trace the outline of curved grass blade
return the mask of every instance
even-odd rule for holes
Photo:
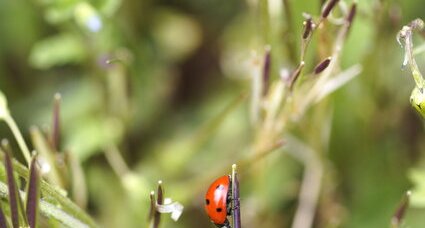
[[[39,173],[36,162],[36,157],[35,155],[32,159],[30,167],[30,175],[29,179],[27,192],[26,207],[26,213],[28,220],[29,225],[31,228],[35,228],[37,223],[38,211],[39,198],[40,194],[39,187]]]

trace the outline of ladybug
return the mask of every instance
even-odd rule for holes
[[[231,199],[231,179],[229,175],[224,176],[220,177],[213,182],[208,189],[205,198],[205,208],[206,212],[210,219],[217,227],[222,228],[230,228],[230,225],[227,216],[231,214],[231,203],[230,205]]]

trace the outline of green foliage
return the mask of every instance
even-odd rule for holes
[[[85,49],[82,43],[79,38],[74,35],[70,34],[62,34],[57,36],[51,37],[42,41],[38,42],[34,47],[29,58],[30,63],[35,67],[41,69],[47,69],[56,66],[61,66],[65,64],[74,64],[81,63],[86,55]]]
[[[422,120],[406,99],[411,90],[413,107],[423,114],[423,98],[420,73],[424,66],[424,45],[420,35],[415,36],[412,54],[417,60],[417,69],[401,71],[404,53],[395,40],[396,33],[415,18],[423,18],[419,1],[333,1],[284,0],[236,1],[191,0],[177,1],[99,0],[38,0],[34,1],[0,1],[0,139],[9,138],[13,152],[13,174],[28,183],[32,149],[37,151],[40,171],[37,223],[41,226],[66,226],[139,227],[144,225],[150,209],[150,191],[156,188],[158,179],[166,183],[166,196],[183,204],[186,208],[178,222],[162,215],[159,227],[212,227],[203,211],[203,196],[212,179],[229,172],[230,164],[238,164],[241,195],[241,214],[243,227],[309,227],[309,221],[316,227],[389,227],[397,211],[403,211],[397,220],[397,226],[422,227],[425,202],[425,181],[423,171],[425,133]],[[0,187],[1,207],[9,223],[10,213],[5,169],[0,168]],[[52,98],[58,91],[62,96],[59,114],[52,114]],[[412,191],[410,206],[399,201],[410,187]],[[30,187],[18,185],[21,195]],[[354,5],[356,13],[353,21],[349,19]],[[307,21],[315,25],[307,29]]]

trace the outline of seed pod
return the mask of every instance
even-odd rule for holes
[[[338,2],[340,0],[330,0],[326,5],[323,10],[321,16],[323,18],[327,18],[327,17],[331,11],[335,6]]]
[[[328,67],[330,63],[332,58],[330,57],[327,58],[318,64],[314,69],[314,73],[317,74],[321,73],[322,72]]]
[[[308,18],[304,21],[303,25],[304,23],[304,32],[302,37],[303,39],[307,39],[310,35],[312,31],[313,25],[312,19],[310,15],[308,15]]]

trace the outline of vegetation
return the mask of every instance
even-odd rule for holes
[[[283,0],[211,1],[66,0],[0,1],[0,137],[2,141],[0,159],[4,165],[0,167],[0,227],[213,227],[204,211],[204,194],[213,179],[232,172],[232,164],[237,164],[240,195],[240,205],[234,214],[243,227],[424,227],[425,188],[423,103],[424,42],[423,5],[422,1]]]

